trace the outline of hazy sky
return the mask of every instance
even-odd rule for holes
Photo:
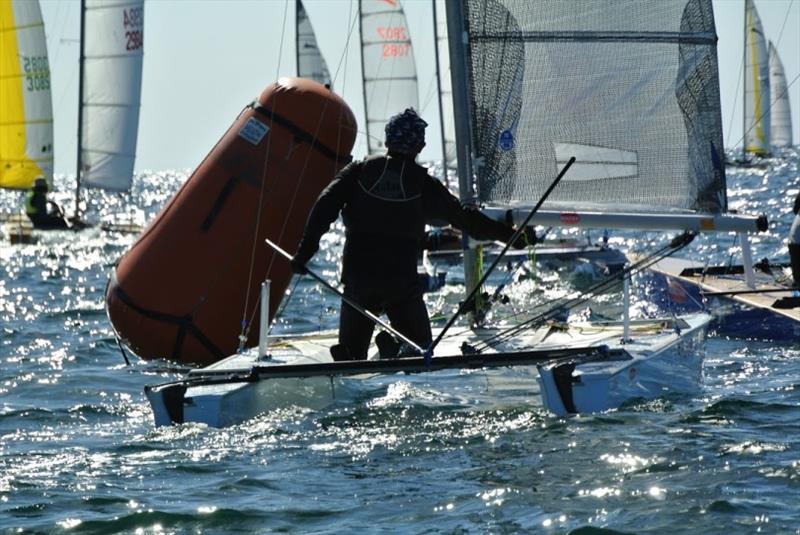
[[[279,76],[295,74],[294,43],[294,0],[145,0],[144,71],[136,170],[193,169],[224,133],[241,109]],[[74,174],[76,149],[79,0],[40,0],[48,40],[54,108],[56,173]],[[348,33],[357,10],[357,0],[303,0],[332,75],[338,71],[333,87],[350,105],[363,129],[363,102],[361,94],[357,23],[347,45]],[[743,0],[714,0],[720,68],[723,126],[726,146],[739,144],[742,134],[742,89],[736,90],[742,62],[743,36]],[[438,103],[434,93],[433,21],[430,0],[404,0],[417,65],[421,111],[430,124],[428,131],[429,141],[422,159],[439,159]],[[777,44],[789,84],[800,74],[800,0],[755,0],[767,36]],[[789,88],[795,144],[800,143],[800,79]],[[352,154],[358,158],[366,152],[364,140],[361,135]]]

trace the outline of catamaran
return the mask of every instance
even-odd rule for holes
[[[670,310],[684,311],[711,310],[715,316],[714,329],[722,335],[749,338],[762,338],[779,341],[795,341],[800,339],[800,301],[795,297],[788,264],[779,264],[762,261],[753,264],[750,243],[746,232],[738,235],[742,251],[742,264],[716,266],[701,262],[678,258],[667,258],[652,266],[654,292],[651,296]],[[760,19],[752,0],[745,0],[744,152],[763,158],[778,149],[792,145],[792,129],[787,84],[782,64],[776,48],[770,40],[768,50]],[[767,162],[758,160],[737,163],[746,165],[761,165]],[[766,218],[759,223],[762,230],[766,230]]]
[[[85,203],[82,199],[82,190],[91,188],[117,192],[128,192],[132,184],[137,140],[142,76],[144,24],[144,0],[81,0],[80,35],[78,135],[74,208],[74,218],[80,218],[85,210]],[[110,228],[135,232],[142,229],[132,224],[105,225]]]
[[[77,162],[74,198],[73,229],[80,229],[88,225],[80,220],[87,204],[81,197],[87,187],[118,192],[129,192],[132,182],[137,136],[142,73],[144,0],[81,0]],[[0,186],[28,190],[36,176],[44,176],[52,183],[53,151],[52,118],[49,70],[43,25],[38,2],[15,1],[3,4],[4,28],[13,28],[17,31],[3,31],[3,38],[10,42],[2,50],[14,56],[14,61],[4,61],[3,65],[20,68],[3,77],[4,94],[8,93],[8,108],[3,111],[4,117],[12,118],[2,128],[9,130],[23,128],[24,134],[3,136],[5,146],[0,151],[3,170],[0,175]],[[100,225],[105,230],[136,232],[142,229],[137,224],[115,222]],[[24,216],[15,215],[12,219],[16,227],[32,229]]]
[[[531,224],[684,231],[756,231],[757,217],[726,214],[715,34],[711,0],[632,1],[586,5],[473,0],[447,3],[448,34],[466,37],[449,41],[461,198],[488,204],[487,212],[513,217],[520,228]],[[466,250],[467,297],[456,315],[435,331],[436,339],[430,348],[415,348],[418,356],[381,359],[382,347],[374,346],[367,361],[333,362],[328,352],[336,333],[268,337],[266,314],[261,313],[259,347],[190,372],[183,379],[145,389],[158,425],[195,421],[217,426],[235,424],[274,407],[297,404],[319,407],[331,401],[347,376],[362,379],[378,374],[444,372],[448,369],[518,367],[531,372],[531,393],[539,393],[543,406],[556,415],[614,409],[627,401],[697,388],[701,372],[704,337],[711,316],[702,313],[655,319],[630,319],[626,305],[619,321],[563,323],[563,312],[584,301],[569,298],[526,320],[490,326],[456,325],[496,266],[497,260],[482,274],[468,263],[478,253]],[[632,264],[611,282],[617,284],[660,255]],[[666,242],[660,256],[679,250],[689,240],[683,238]],[[414,346],[379,318],[373,318],[389,333]]]
[[[0,188],[15,190],[29,190],[37,177],[44,177],[52,185],[53,163],[53,124],[50,73],[44,27],[38,1],[14,0],[0,3],[0,120]],[[11,214],[0,214],[6,234],[14,241],[24,242],[29,240],[32,226],[24,214],[15,213]]]

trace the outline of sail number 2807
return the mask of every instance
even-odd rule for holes
[[[408,40],[406,29],[404,26],[381,26],[376,28],[377,34],[384,43],[382,45],[382,58],[409,56],[411,46]]]
[[[139,50],[143,45],[143,34],[142,30],[143,24],[143,8],[131,8],[123,10],[123,24],[125,28],[126,46],[127,51]]]

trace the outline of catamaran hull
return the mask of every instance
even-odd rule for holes
[[[712,318],[704,313],[674,320],[640,320],[631,327],[633,340],[626,344],[620,343],[624,328],[618,323],[581,325],[577,330],[549,327],[511,342],[508,348],[484,354],[456,354],[462,342],[477,343],[492,336],[496,331],[466,331],[448,341],[447,351],[454,356],[436,356],[430,362],[421,357],[384,360],[332,362],[326,349],[335,341],[335,336],[320,335],[282,339],[270,358],[258,359],[253,353],[236,355],[205,368],[191,371],[181,380],[145,388],[145,393],[152,406],[156,425],[195,422],[220,427],[238,424],[265,412],[296,406],[312,409],[323,408],[338,399],[349,399],[368,378],[382,375],[431,373],[446,370],[480,370],[514,367],[531,371],[530,396],[541,394],[543,406],[558,416],[579,412],[588,413],[612,409],[632,399],[649,398],[673,392],[691,392],[699,386],[706,328]],[[494,382],[502,383],[497,372],[491,375]],[[539,386],[533,378],[538,368]]]
[[[214,427],[224,427],[238,424],[261,414],[285,408],[298,406],[313,410],[321,409],[333,403],[337,397],[337,392],[345,388],[340,378],[335,379],[325,376],[311,378],[232,383],[221,385],[211,385],[194,388],[184,397],[173,390],[180,387],[173,385],[147,388],[145,392],[153,410],[155,425],[160,426],[186,422],[202,423]]]
[[[697,391],[701,382],[706,326],[699,326],[652,354],[641,354],[616,366],[598,367],[594,365],[571,367],[567,365],[539,367],[539,381],[543,406],[557,417],[578,413],[596,413],[619,407],[627,402],[639,399],[650,399],[673,393],[689,393]]]

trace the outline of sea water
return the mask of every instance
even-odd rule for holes
[[[38,233],[36,244],[11,245],[4,236],[0,252],[0,533],[267,533],[283,531],[309,533],[617,533],[800,533],[800,344],[779,345],[769,341],[726,339],[710,333],[700,393],[635,402],[607,414],[552,418],[542,408],[532,383],[510,369],[506,386],[484,372],[388,377],[364,385],[348,398],[318,412],[299,407],[267,414],[233,428],[217,429],[191,424],[156,429],[142,387],[178,377],[181,370],[164,362],[124,361],[104,311],[104,291],[110,268],[136,237],[93,229],[77,233]],[[753,237],[754,257],[784,262],[792,202],[800,187],[797,151],[781,163],[765,169],[729,169],[729,207],[748,213],[766,213],[772,221],[769,232]],[[90,214],[101,220],[149,221],[187,176],[187,172],[147,173],[137,176],[132,194],[121,196],[92,192]],[[496,312],[511,314],[577,291],[585,283],[583,270],[568,266],[550,271],[529,268],[509,284],[510,303]],[[310,280],[299,280],[274,329],[278,332],[302,332],[335,327],[338,301]],[[458,304],[463,277],[451,266],[446,287],[426,297],[433,316],[446,318]],[[701,236],[681,255],[728,262],[734,235]],[[662,245],[672,233],[627,234],[611,232],[613,246],[640,252]],[[313,265],[332,281],[337,277],[341,234],[328,235]],[[593,301],[593,313],[614,315],[618,290]],[[71,180],[58,176],[56,198],[68,204]],[[3,210],[16,207],[20,196],[3,195]]]

